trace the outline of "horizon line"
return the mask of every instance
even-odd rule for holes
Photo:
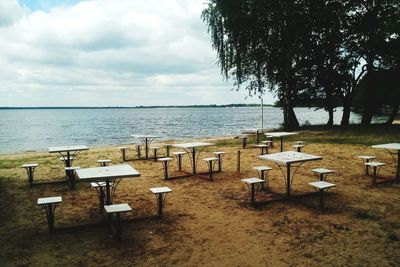
[[[261,104],[253,103],[248,104],[214,104],[192,105],[149,105],[127,106],[4,106],[0,107],[0,109],[123,109],[146,108],[175,108],[198,107],[248,107],[261,106]],[[263,106],[275,106],[272,104],[263,104]]]

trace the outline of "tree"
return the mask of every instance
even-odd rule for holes
[[[399,70],[400,52],[399,38],[400,30],[400,0],[295,0],[291,1],[281,0],[209,0],[207,8],[203,11],[202,16],[208,27],[213,46],[217,52],[219,65],[226,79],[234,78],[238,91],[243,85],[250,94],[262,94],[267,86],[278,99],[283,108],[284,116],[284,127],[289,130],[297,129],[299,125],[293,109],[297,103],[311,105],[317,103],[329,113],[328,125],[333,125],[333,111],[338,105],[343,104],[342,126],[348,126],[352,102],[359,82],[367,72],[366,79],[372,79],[376,70]],[[364,109],[363,124],[369,124],[376,108],[373,104]],[[376,89],[372,80],[366,83],[365,94],[371,97]],[[391,103],[397,110],[399,103]]]
[[[341,1],[332,0],[330,1],[314,1],[311,6],[310,19],[312,26],[312,44],[309,50],[312,61],[308,67],[312,69],[313,82],[310,85],[309,89],[305,91],[304,101],[308,100],[311,105],[323,108],[328,112],[329,116],[327,125],[333,126],[333,116],[335,108],[341,104],[342,94],[342,89],[348,85],[348,73],[350,69],[350,65],[344,56],[342,43],[343,35],[342,27],[343,27],[344,6]]]
[[[373,83],[376,81],[375,72],[381,70],[388,70],[398,68],[400,58],[395,56],[398,52],[399,47],[393,50],[388,48],[398,43],[400,31],[400,0],[359,0],[350,2],[352,5],[349,14],[352,23],[350,28],[349,35],[353,40],[352,45],[348,47],[354,54],[362,58],[365,62],[365,72],[368,73],[366,83],[365,93],[369,99],[375,94],[376,88]],[[362,125],[369,125],[373,116],[377,109],[377,105],[365,105],[362,120]],[[391,57],[393,60],[386,60]]]
[[[367,108],[373,108],[375,114],[379,109],[385,107],[392,107],[392,111],[387,120],[387,124],[392,124],[395,116],[397,114],[400,100],[400,90],[398,89],[400,82],[400,74],[398,70],[381,70],[379,71],[375,71],[372,73],[367,73],[359,83],[358,86],[357,92],[355,96],[353,104],[354,108],[363,110]],[[372,85],[375,90],[371,93],[367,94],[368,85]],[[372,77],[368,76],[372,75]]]
[[[306,53],[309,46],[311,30],[308,28],[310,24],[308,19],[310,8],[310,1],[293,1],[221,0],[210,0],[207,7],[202,14],[203,20],[207,23],[214,49],[216,49],[221,70],[227,79],[233,78],[238,89],[241,85],[245,85],[250,94],[262,93],[268,84],[270,89],[280,100],[283,106],[284,120],[284,128],[288,130],[298,129],[299,124],[293,109],[296,103],[298,94],[306,89],[309,75],[303,75],[308,59]]]

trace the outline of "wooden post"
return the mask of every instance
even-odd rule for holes
[[[240,153],[241,153],[239,149],[237,152],[237,172],[241,173],[240,172]]]

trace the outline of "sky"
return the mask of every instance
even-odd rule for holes
[[[244,89],[237,91],[233,90],[233,81],[225,81],[221,75],[217,60],[216,52],[212,48],[206,25],[200,18],[201,12],[205,7],[206,0],[83,0],[0,0],[0,106],[117,106],[162,105],[223,104],[238,103],[259,103],[259,97],[250,98]],[[263,96],[265,104],[275,102],[270,93]]]

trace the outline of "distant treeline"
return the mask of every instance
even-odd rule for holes
[[[219,108],[234,107],[258,107],[261,105],[259,104],[232,104],[220,105],[214,104],[210,104],[208,105],[166,105],[160,106],[156,105],[150,106],[134,106],[130,107],[124,106],[99,107],[0,107],[0,110],[5,110],[26,109],[132,109],[155,108],[204,108],[215,107]],[[265,107],[271,107],[274,105],[268,104],[264,104]]]

